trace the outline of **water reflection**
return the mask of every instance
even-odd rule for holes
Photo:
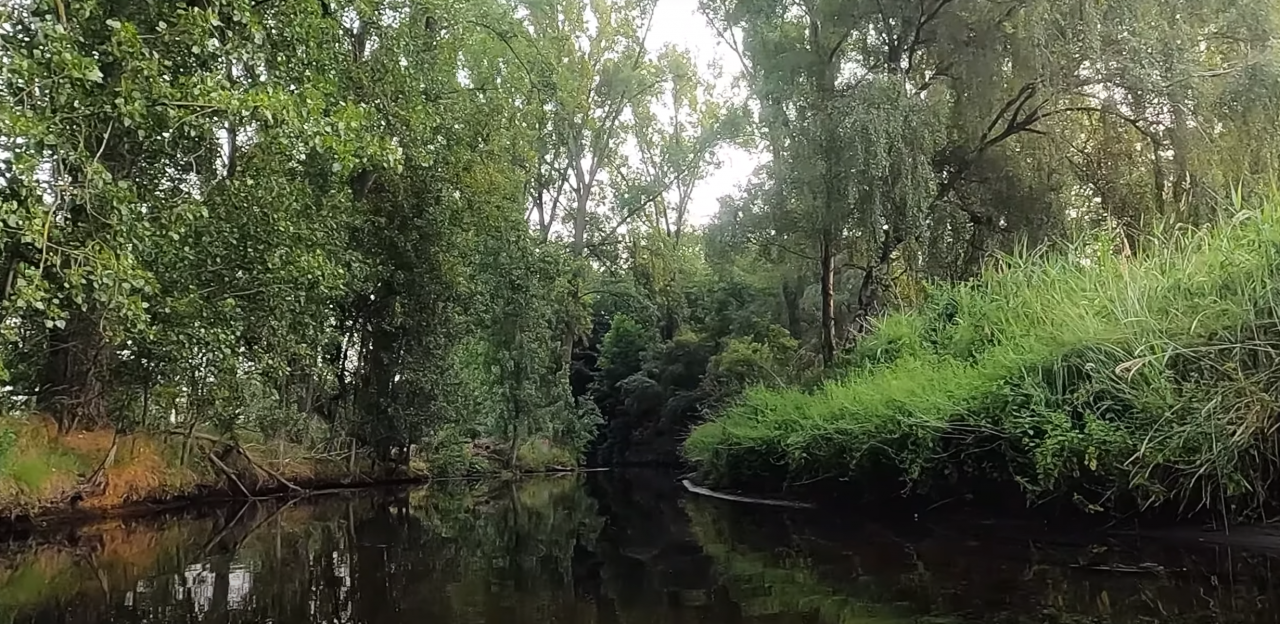
[[[1272,585],[1270,569],[1277,563],[1273,554],[1132,539],[1103,539],[1057,535],[1035,526],[955,522],[940,526],[885,526],[869,523],[789,516],[728,514],[700,501],[686,506],[695,533],[745,612],[758,615],[810,611],[822,622],[982,622],[1001,623],[1280,622],[1280,595]]]
[[[0,549],[0,623],[190,622],[365,623],[757,623],[1117,622],[1276,622],[1269,572],[1272,556],[1203,548],[1188,550],[1133,542],[1071,543],[976,525],[886,528],[845,519],[741,507],[682,497],[669,477],[617,474],[531,480],[513,484],[453,483],[409,491],[356,493],[291,503],[257,502],[184,517],[101,525]]]

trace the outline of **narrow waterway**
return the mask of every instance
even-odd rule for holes
[[[329,495],[296,502],[260,501],[159,518],[104,523],[25,543],[9,543],[0,549],[0,623],[223,622],[417,624],[478,623],[894,623],[1277,622],[1280,616],[1270,570],[1280,570],[1280,557],[1262,550],[1129,539],[1063,539],[1008,527],[978,524],[931,526],[907,522],[887,524],[808,511],[755,507],[687,495],[665,475],[607,473],[528,480],[513,484],[455,482],[414,489]]]

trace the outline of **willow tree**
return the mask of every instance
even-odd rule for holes
[[[917,229],[918,215],[927,210],[934,180],[928,166],[937,114],[928,100],[919,97],[917,58],[944,3],[909,22],[897,15],[872,11],[869,3],[826,0],[805,2],[703,2],[703,9],[717,30],[742,59],[755,96],[772,157],[769,174],[774,189],[770,200],[768,228],[787,252],[817,262],[820,303],[820,352],[828,365],[834,360],[841,328],[837,313],[837,287],[843,269],[856,268],[861,274],[855,313],[861,318],[878,303],[877,284],[899,246]],[[905,11],[904,7],[879,5],[880,9]]]
[[[1188,188],[1214,186],[1192,181],[1216,178],[1230,166],[1237,177],[1262,170],[1268,156],[1219,168],[1192,145],[1260,135],[1240,130],[1244,116],[1218,95],[1233,79],[1248,77],[1252,111],[1262,101],[1276,11],[1266,3],[1232,3],[1219,12],[1194,3],[1113,3],[965,0],[703,0],[701,7],[713,27],[742,60],[772,160],[763,174],[772,191],[761,198],[758,241],[816,265],[820,313],[819,345],[825,361],[831,362],[844,333],[856,340],[893,285],[890,267],[959,279],[974,276],[993,247],[1022,238],[1043,240],[1061,230],[1072,215],[1096,215],[1099,201],[1130,235],[1166,204],[1187,206]],[[843,283],[850,308],[842,315],[838,307]],[[1250,154],[1271,154],[1270,148],[1254,141]],[[1248,127],[1267,128],[1255,114]],[[839,274],[851,269],[856,279],[844,281]]]

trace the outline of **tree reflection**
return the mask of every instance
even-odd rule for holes
[[[1057,546],[1007,536],[995,541],[960,526],[911,532],[845,520],[835,526],[803,516],[683,498],[670,477],[618,474],[491,483],[453,482],[409,491],[349,493],[297,502],[255,501],[204,514],[97,526],[36,545],[13,545],[0,559],[0,624],[187,623],[362,624],[457,623],[647,624],[693,622],[716,624],[995,622],[1271,622],[1275,601],[1263,554],[1216,560],[1217,551],[1127,549],[1118,544]],[[1117,572],[1135,561],[1161,562],[1161,569]]]

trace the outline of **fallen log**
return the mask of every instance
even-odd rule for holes
[[[685,488],[692,493],[713,498],[735,502],[799,509],[814,509],[815,505],[791,501],[757,498],[718,492],[694,484],[687,479],[681,480]]]
[[[118,431],[113,434],[111,445],[106,455],[97,467],[75,490],[69,499],[74,504],[89,497],[98,495],[106,491],[107,485],[107,472],[112,466],[116,458],[119,445],[119,435]]]

